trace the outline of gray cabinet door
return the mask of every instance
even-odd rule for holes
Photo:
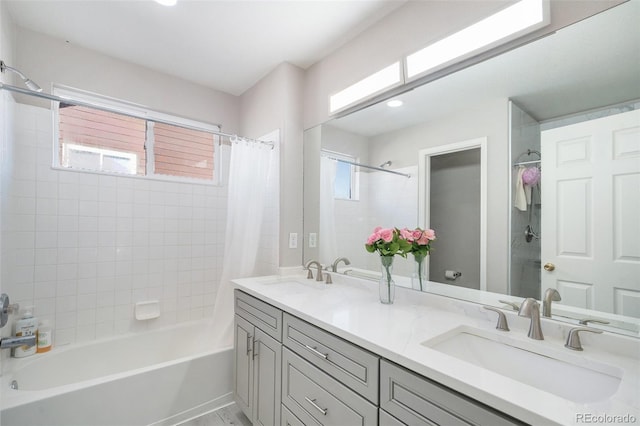
[[[253,385],[253,340],[254,326],[240,316],[235,315],[234,339],[235,343],[234,362],[234,398],[237,404],[248,418],[252,419]]]
[[[268,426],[276,426],[280,425],[281,388],[282,379],[281,374],[281,365],[282,355],[281,344],[258,328],[255,328],[253,362],[253,378],[254,392],[253,415],[253,425]]]

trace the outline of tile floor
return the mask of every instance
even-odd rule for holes
[[[175,426],[251,426],[250,420],[245,416],[237,405],[234,403],[232,404],[194,419],[181,423]]]

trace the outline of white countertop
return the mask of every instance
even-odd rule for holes
[[[511,329],[508,336],[530,346],[538,345],[542,352],[553,352],[564,358],[611,365],[623,371],[622,380],[616,394],[605,400],[587,404],[573,402],[445,354],[421,344],[426,341],[463,325],[499,333],[495,328],[497,314],[483,309],[480,305],[397,287],[394,305],[384,305],[379,302],[377,283],[332,273],[334,284],[330,285],[296,276],[270,276],[232,280],[236,287],[298,317],[409,369],[523,421],[535,425],[558,424],[566,425],[616,423],[615,415],[640,422],[640,339],[609,333],[599,334],[581,333],[584,352],[576,352],[563,348],[570,325],[542,319],[545,341],[535,341],[526,337],[530,319],[518,317],[516,313],[505,311]],[[523,369],[533,369],[534,365],[522,365]]]

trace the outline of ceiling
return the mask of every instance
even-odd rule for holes
[[[510,98],[540,122],[575,113],[633,100],[640,100],[640,32],[637,27],[640,20],[640,1],[630,1],[558,31],[554,34],[417,88],[397,97],[405,102],[400,108],[390,108],[383,102],[333,121],[331,125],[365,136],[379,135],[429,121],[440,119],[472,105],[481,105],[488,100]]]
[[[179,0],[176,6],[166,7],[151,0],[1,0],[7,4],[10,15],[18,26],[65,40],[71,44],[94,50],[113,57],[140,65],[234,95],[240,95],[281,63],[288,62],[305,69],[321,59],[381,18],[402,5],[407,0],[288,0],[284,1],[264,0]]]

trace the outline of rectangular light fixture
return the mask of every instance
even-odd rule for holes
[[[329,97],[329,112],[333,113],[364,99],[372,96],[401,83],[402,79],[401,65],[399,61],[377,72]]]
[[[407,79],[443,68],[453,62],[466,58],[533,31],[549,24],[549,9],[548,0],[520,0],[520,1],[464,29],[434,43],[406,57]]]

